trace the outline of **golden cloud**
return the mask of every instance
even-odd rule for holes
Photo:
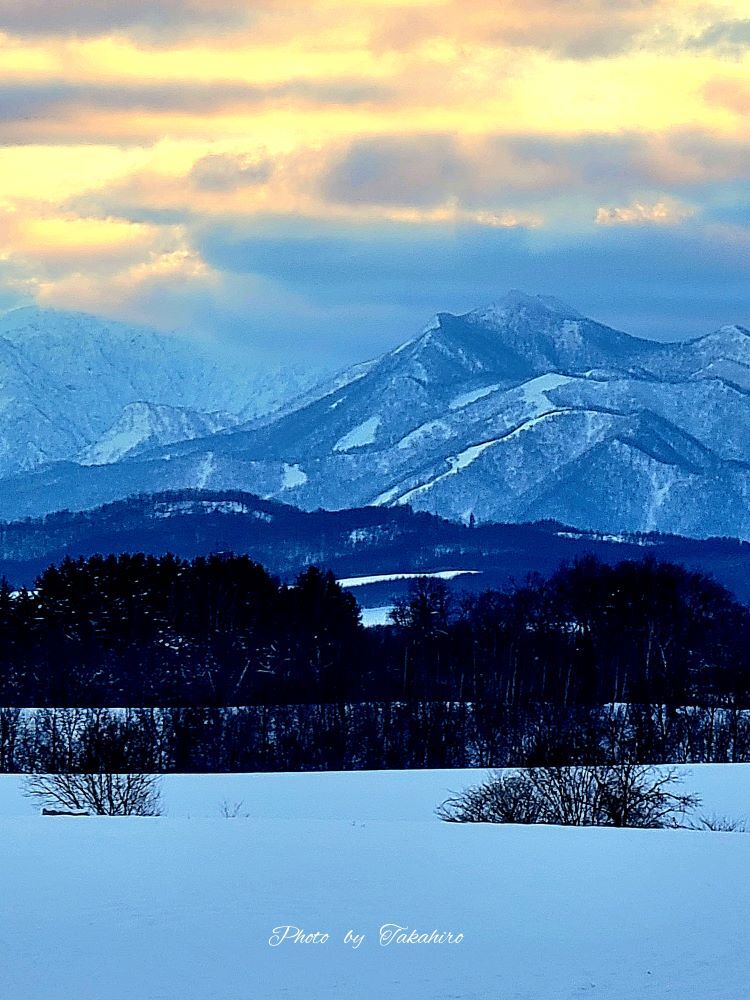
[[[750,62],[741,53],[744,20],[740,0],[530,0],[522,4],[458,0],[293,0],[130,0],[66,0],[0,0],[0,183],[4,229],[0,253],[44,295],[102,301],[108,280],[120,299],[157,281],[212,282],[191,243],[191,230],[227,218],[298,216],[353,225],[388,222],[425,226],[449,225],[554,231],[557,219],[572,227],[678,224],[710,202],[727,203],[718,189],[747,179],[746,117],[750,112]],[[727,38],[732,44],[732,67],[725,60]]]
[[[671,225],[689,218],[696,213],[694,208],[667,199],[648,204],[636,201],[626,206],[602,207],[597,209],[595,220],[598,225],[633,225],[650,224]]]
[[[735,115],[743,117],[750,115],[750,79],[730,78],[715,78],[706,84],[703,92],[707,101],[711,104],[726,109]]]

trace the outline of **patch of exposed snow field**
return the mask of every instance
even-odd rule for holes
[[[201,459],[199,467],[196,473],[196,481],[198,489],[203,489],[207,487],[216,468],[216,464],[215,457],[213,452],[209,452]]]
[[[282,472],[282,489],[293,489],[303,485],[308,481],[308,477],[298,464],[290,464],[284,462]]]
[[[570,377],[559,373],[551,372],[540,376],[528,381],[520,387],[525,402],[534,407],[541,413],[551,405],[546,393],[563,386],[574,380]]]
[[[333,448],[334,452],[345,452],[371,444],[375,441],[376,435],[381,422],[380,416],[373,416],[359,424],[337,441]]]
[[[481,778],[480,771],[309,773],[308,774],[170,776],[163,783],[168,815],[157,819],[53,818],[33,815],[15,777],[0,778],[2,864],[0,990],[11,1000],[458,1000],[747,1000],[750,974],[749,834],[444,824],[435,819],[433,807],[449,793]],[[684,787],[701,792],[709,809],[734,814],[750,800],[750,766],[694,767]],[[461,944],[379,944],[379,930],[384,924],[465,935]],[[274,929],[290,925],[331,935],[325,944],[269,944]],[[248,818],[221,819],[221,802],[242,803]],[[358,948],[343,942],[348,930],[365,936]]]
[[[498,383],[472,390],[466,393],[461,394],[450,401],[448,405],[451,411],[461,409],[497,391],[503,387],[502,384]]]
[[[387,574],[381,574],[340,579],[337,581],[341,587],[350,588],[366,585],[427,577],[449,581],[463,575],[478,575],[482,571],[464,569],[462,570],[446,570],[422,573],[418,572],[398,572]]]
[[[390,615],[394,607],[392,604],[386,606],[382,606],[366,608],[361,608],[361,618],[363,626],[368,628],[390,624]]]
[[[451,428],[449,424],[442,420],[433,420],[419,426],[401,439],[396,446],[400,450],[404,450],[434,438],[450,436]]]

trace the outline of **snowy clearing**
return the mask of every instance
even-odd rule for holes
[[[398,449],[404,450],[413,446],[423,444],[427,439],[440,437],[445,438],[449,437],[451,433],[451,426],[443,420],[435,419],[419,426],[400,440],[397,445]]]
[[[292,489],[307,484],[308,477],[298,464],[292,464],[284,463],[282,469],[282,490]]]
[[[361,608],[361,616],[362,624],[366,627],[372,627],[390,624],[390,613],[393,611],[394,605],[386,605],[386,606],[366,608]]]
[[[430,490],[438,483],[461,472],[474,462],[482,454],[488,449],[504,441],[509,435],[505,435],[504,437],[487,441],[469,447],[457,455],[449,457],[445,460],[449,466],[449,470],[426,482],[411,489],[397,499],[397,503],[401,505],[408,504],[412,498]],[[528,420],[528,424],[533,422]]]
[[[609,542],[613,543],[622,544],[637,545],[642,547],[658,545],[658,542],[654,539],[646,538],[636,535],[629,535],[605,533],[588,531],[559,531],[555,533],[557,537],[575,539],[589,539],[593,541]]]
[[[463,408],[503,388],[503,384],[491,384],[459,395],[449,402],[449,409],[453,411]]]
[[[344,452],[371,444],[375,441],[376,435],[381,422],[381,416],[372,416],[351,430],[337,441],[333,447],[333,452]]]
[[[541,827],[458,826],[438,823],[431,810],[446,794],[480,778],[482,772],[425,771],[334,774],[169,776],[164,784],[169,817],[154,819],[53,818],[32,816],[15,777],[0,778],[0,829],[3,843],[0,988],[10,1000],[496,1000],[668,1000],[746,1000],[750,968],[750,898],[746,886],[750,854],[750,835]],[[737,814],[750,799],[750,766],[694,767],[685,788],[702,792],[708,809]],[[426,933],[436,929],[465,935],[460,945],[380,945],[379,928],[389,923]],[[326,943],[269,945],[274,929],[290,925],[331,935]],[[216,819],[222,801],[241,802],[252,818]],[[366,935],[358,948],[343,942],[347,931]]]
[[[550,408],[550,399],[546,394],[575,380],[571,377],[553,371],[530,380],[520,386],[524,402],[535,408],[539,415]]]
[[[427,577],[449,581],[463,575],[480,575],[482,571],[463,569],[461,570],[447,570],[432,572],[409,572],[374,575],[340,579],[337,581],[342,588],[350,588],[378,583],[389,582]]]

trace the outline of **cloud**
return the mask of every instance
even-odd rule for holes
[[[332,160],[321,176],[321,189],[326,200],[351,205],[436,205],[452,199],[467,207],[512,207],[534,204],[543,212],[543,201],[573,195],[586,195],[588,199],[642,197],[655,189],[679,190],[750,176],[750,142],[725,139],[710,133],[680,130],[656,134],[631,133],[566,136],[524,134],[462,138],[451,135],[386,135],[355,140]]]
[[[23,263],[35,280],[57,280],[76,271],[97,274],[106,278],[124,267],[135,266],[151,254],[166,252],[182,239],[179,227],[164,227],[110,218],[86,218],[73,214],[34,214],[23,216],[14,211],[3,214],[0,241],[0,255],[13,263],[16,269]]]
[[[254,346],[281,353],[300,350],[299,337],[342,360],[381,350],[414,331],[435,308],[467,309],[515,285],[549,291],[642,332],[682,321],[696,333],[719,318],[746,320],[747,284],[737,264],[747,252],[750,92],[746,75],[720,62],[746,45],[745,26],[732,0],[707,7],[698,0],[530,0],[522,4],[458,0],[161,0],[0,0],[4,65],[0,77],[0,198],[5,281],[56,304],[114,311],[164,325],[215,328],[232,340],[252,334]]]
[[[645,29],[670,17],[671,5],[662,0],[528,0],[523,6],[478,0],[468,5],[462,0],[437,0],[430,2],[359,0],[355,5],[336,0],[215,0],[97,0],[93,3],[81,0],[0,0],[0,30],[19,36],[72,36],[87,37],[109,34],[129,34],[147,42],[182,38],[189,35],[241,34],[261,28],[277,38],[302,33],[313,26],[328,34],[334,24],[350,32],[369,35],[373,49],[406,51],[442,38],[459,45],[477,44],[539,49],[574,59],[590,59],[627,51]]]
[[[213,151],[196,156],[194,147],[200,149],[203,144],[166,146],[163,151],[131,171],[67,198],[64,202],[65,210],[90,216],[116,217],[132,221],[167,225],[194,222],[226,214],[241,216],[268,210],[269,203],[275,205],[277,211],[297,211],[306,195],[305,178],[309,175],[315,153],[304,151],[299,163],[295,154],[270,154],[264,143],[260,143]]]
[[[131,222],[168,226],[183,223],[196,216],[199,210],[195,199],[201,195],[186,176],[170,176],[147,169],[139,171],[114,182],[68,198],[62,205],[66,211],[88,217],[113,217],[127,220]]]
[[[511,287],[551,292],[591,313],[645,335],[665,336],[703,333],[724,321],[747,322],[750,317],[750,294],[743,255],[750,250],[750,231],[736,226],[707,226],[688,218],[678,226],[603,226],[565,236],[524,229],[500,230],[476,226],[440,226],[379,225],[343,227],[321,222],[268,219],[243,225],[227,224],[207,227],[193,235],[200,254],[214,270],[262,278],[323,308],[351,306],[353,318],[381,301],[396,305],[415,327],[436,309],[465,310],[492,299]],[[393,343],[397,332],[380,330],[380,338],[366,338],[370,352]],[[356,321],[346,327],[356,331]]]
[[[740,116],[750,115],[750,83],[744,80],[729,78],[715,78],[706,84],[703,91],[705,99],[710,103],[726,109]]]
[[[171,154],[85,191],[59,200],[66,212],[90,218],[117,218],[128,222],[206,230],[230,218],[250,227],[272,216],[282,228],[296,219],[342,226],[405,225],[410,233],[421,223],[427,233],[439,227],[542,228],[551,236],[587,229],[591,224],[676,224],[693,214],[718,220],[735,218],[746,197],[750,174],[750,143],[692,130],[671,133],[567,136],[510,135],[461,137],[448,134],[376,136],[270,154],[264,144],[214,151],[192,159],[179,147]]]
[[[703,51],[711,51],[719,56],[739,57],[750,48],[750,19],[735,19],[715,22],[698,34],[689,38],[686,43],[687,48]]]
[[[415,334],[436,310],[464,311],[500,296],[511,286],[551,293],[570,301],[587,314],[631,332],[665,338],[702,334],[727,322],[750,321],[750,295],[740,248],[750,249],[750,230],[700,227],[688,219],[682,227],[607,227],[566,239],[548,239],[543,232],[495,230],[475,226],[371,225],[348,226],[267,218],[244,226],[227,223],[192,234],[196,246],[151,255],[141,266],[126,267],[111,279],[78,273],[43,286],[43,301],[60,306],[73,301],[96,312],[217,337],[226,345],[266,360],[314,360],[316,364],[342,365],[381,353]]]
[[[373,25],[372,44],[377,49],[405,50],[441,39],[451,40],[452,44],[535,49],[567,59],[586,60],[619,54],[632,48],[643,33],[664,23],[666,4],[656,0],[530,0],[522,5],[483,3],[466,4],[463,0],[449,0],[445,3],[398,9],[378,19]]]
[[[208,318],[222,285],[222,277],[211,271],[194,251],[179,242],[174,248],[160,250],[156,245],[137,260],[126,261],[104,273],[87,268],[71,270],[63,274],[44,274],[37,280],[33,289],[34,299],[43,306],[63,309],[74,302],[76,309],[168,330],[177,329],[187,333],[208,336],[213,332]]]
[[[355,80],[338,80],[316,81],[291,79],[280,83],[261,85],[253,85],[234,82],[140,83],[125,81],[115,84],[71,82],[60,80],[33,82],[0,82],[0,120],[5,122],[55,119],[68,114],[81,127],[78,117],[88,110],[97,110],[111,114],[126,112],[175,113],[197,115],[256,108],[260,106],[292,100],[301,104],[334,105],[358,105],[382,98],[387,91],[383,85]]]
[[[29,0],[0,0],[0,30],[17,35],[51,36],[56,34],[86,36],[136,30],[151,36],[176,35],[187,29],[233,27],[238,28],[247,23],[251,16],[252,8],[232,0],[115,0]]]
[[[190,172],[190,179],[197,189],[208,191],[234,191],[243,187],[266,183],[273,175],[273,163],[269,158],[255,159],[245,156],[226,154],[209,154],[195,162]]]
[[[647,224],[672,225],[690,217],[696,213],[694,208],[671,201],[664,200],[649,204],[637,201],[624,206],[599,207],[596,213],[595,220],[598,225],[640,225]]]
[[[465,186],[472,163],[452,135],[386,135],[356,140],[329,169],[323,185],[325,195],[339,201],[351,203],[416,205],[428,205],[441,202],[459,193]]]
[[[110,249],[99,240],[88,241],[95,268],[77,252],[68,257],[62,245],[44,261],[34,260],[35,281],[22,280],[28,269],[17,272],[16,288],[51,306],[76,308],[220,339],[225,344],[267,360],[309,360],[334,366],[376,355],[413,335],[436,310],[462,312],[496,298],[512,286],[549,293],[571,302],[587,314],[634,333],[662,338],[703,334],[725,322],[750,323],[750,297],[745,262],[750,251],[750,229],[735,222],[705,223],[688,217],[679,224],[594,226],[569,235],[521,228],[499,229],[463,223],[350,223],[270,217],[205,223],[170,230],[170,238],[146,227],[136,231],[138,239]]]
[[[389,86],[380,82],[346,78],[321,80],[291,79],[275,83],[249,84],[233,81],[164,82],[142,83],[128,79],[113,83],[104,83],[56,80],[26,81],[0,81],[0,146],[111,143],[134,145],[157,141],[166,134],[195,133],[204,136],[212,131],[212,118],[234,117],[238,123],[256,114],[277,110],[303,116],[314,110],[363,108],[389,98],[392,92]]]

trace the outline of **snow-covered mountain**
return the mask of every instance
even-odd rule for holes
[[[734,325],[693,341],[665,344],[635,338],[590,320],[555,299],[513,292],[492,306],[460,316],[439,313],[415,339],[310,394],[276,418],[161,447],[111,465],[87,468],[57,464],[0,486],[0,516],[7,518],[61,508],[81,509],[133,493],[182,488],[245,489],[308,509],[402,503],[457,519],[523,521],[545,518],[608,532],[658,530],[698,536],[721,534],[750,538],[750,332]]]
[[[202,413],[185,408],[145,402],[135,402],[125,406],[116,422],[96,441],[83,450],[77,458],[82,465],[95,465],[108,464],[136,456],[159,446],[206,436],[239,423],[239,418],[229,413]]]
[[[275,410],[307,388],[320,373],[286,370],[264,373],[234,357],[225,359],[206,348],[184,339],[83,314],[25,307],[0,315],[0,477],[63,459],[81,459],[87,462],[111,461],[134,453],[124,445],[128,434],[153,445],[204,434]]]

